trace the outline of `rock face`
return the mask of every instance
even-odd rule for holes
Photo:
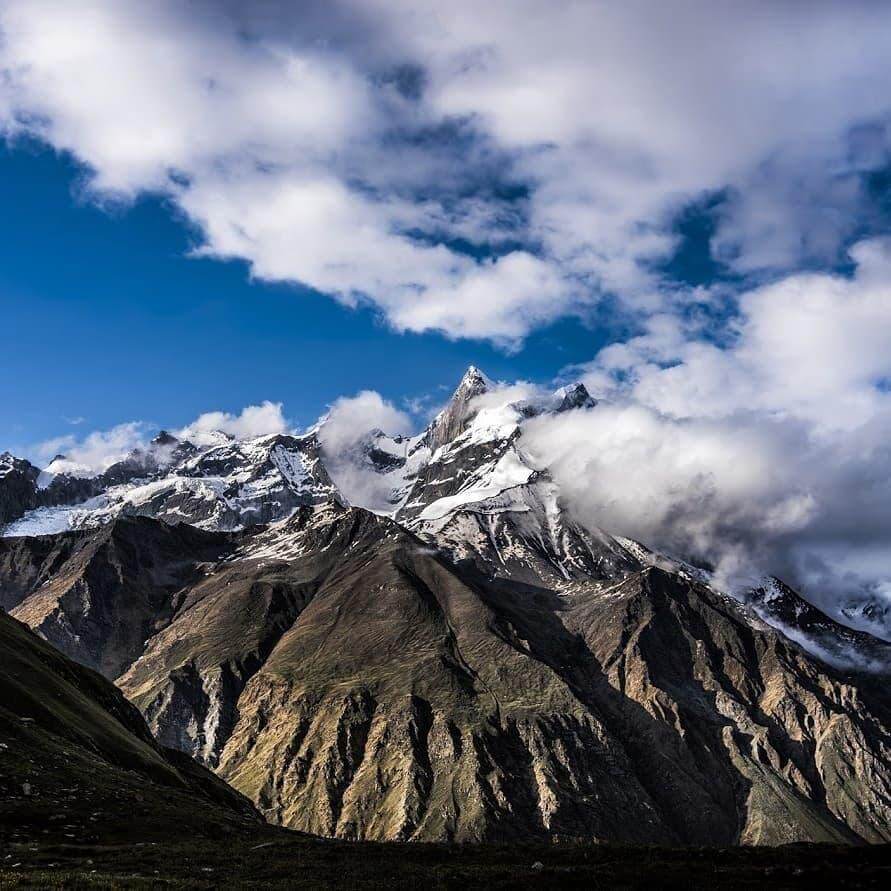
[[[464,431],[469,420],[475,412],[473,400],[487,392],[492,383],[477,367],[471,366],[465,373],[449,403],[436,417],[424,437],[426,446],[433,452],[452,441]]]
[[[36,506],[35,492],[40,471],[29,462],[16,458],[7,451],[0,455],[0,526],[19,518],[27,511]]]
[[[0,454],[0,528],[21,519],[29,513],[36,513],[36,528],[40,527],[42,519],[44,525],[57,526],[61,517],[67,517],[68,513],[51,510],[61,506],[81,504],[95,498],[115,486],[125,486],[135,480],[165,473],[172,459],[181,459],[188,453],[189,444],[177,449],[170,446],[170,435],[162,432],[150,445],[147,450],[135,450],[124,460],[114,463],[103,472],[95,475],[88,474],[61,455],[57,455],[44,472],[27,461],[16,458],[8,453]]]
[[[222,443],[190,453],[179,466],[180,478],[229,480],[240,488],[224,497],[239,517],[275,518],[284,503],[286,520],[213,532],[116,511],[107,524],[49,536],[0,539],[0,594],[3,606],[81,662],[99,668],[139,707],[161,743],[194,755],[247,797],[273,822],[321,835],[358,839],[487,840],[578,838],[632,842],[704,844],[891,841],[891,711],[885,643],[832,621],[777,580],[738,601],[713,588],[706,573],[603,530],[583,527],[567,514],[547,469],[535,466],[523,449],[522,420],[540,411],[596,411],[590,396],[575,386],[536,401],[497,404],[483,375],[471,368],[448,407],[416,438],[390,438],[375,430],[360,451],[367,470],[393,492],[389,516],[345,503],[313,451],[314,435]],[[300,455],[301,473],[282,470],[282,455]]]
[[[355,529],[351,556],[319,589],[246,686],[238,702],[238,719],[220,755],[219,774],[252,798],[270,819],[315,833],[353,838],[470,840],[565,836],[643,842],[776,843],[805,839],[887,841],[891,835],[891,751],[883,696],[832,674],[771,629],[757,628],[734,602],[723,602],[707,588],[654,569],[644,570],[614,588],[560,598],[540,590],[483,583],[424,551],[412,537],[351,518],[341,519]]]

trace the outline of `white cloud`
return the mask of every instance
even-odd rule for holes
[[[69,472],[78,475],[93,475],[103,471],[113,464],[125,458],[135,449],[146,449],[153,432],[153,426],[143,421],[132,421],[117,425],[107,430],[97,430],[83,436],[69,434],[52,438],[24,450],[28,457],[43,468],[57,455],[64,454],[65,460],[54,464],[54,472]],[[272,433],[286,432],[290,427],[283,414],[282,404],[266,401],[258,405],[246,406],[237,414],[220,411],[203,413],[191,423],[174,432],[177,437],[190,440],[198,444],[213,444],[218,440],[210,434],[220,431],[237,439],[246,439]]]
[[[213,411],[201,414],[198,418],[175,433],[178,438],[190,440],[200,445],[207,439],[207,435],[219,431],[239,439],[248,439],[262,435],[286,432],[289,426],[283,414],[283,404],[265,401],[261,404],[246,406],[238,415],[221,411]]]
[[[89,168],[88,189],[106,201],[154,190],[170,196],[201,230],[200,252],[246,259],[257,277],[306,283],[346,302],[369,301],[396,329],[491,339],[510,347],[536,327],[569,312],[587,312],[604,290],[617,292],[629,307],[646,314],[667,309],[652,262],[667,257],[676,242],[671,225],[677,209],[711,191],[727,191],[713,247],[737,271],[788,270],[800,262],[832,260],[866,201],[858,176],[887,162],[890,60],[885,41],[891,10],[873,3],[737,5],[687,1],[675,4],[432,3],[232,4],[96,0],[85,7],[56,0],[8,0],[0,13],[0,122],[8,135],[27,133],[77,157]],[[473,256],[455,249],[457,238],[473,242]],[[482,259],[493,245],[508,254],[498,260]],[[498,185],[524,186],[510,199]]]
[[[65,460],[57,463],[53,468],[58,472],[70,472],[76,475],[90,475],[102,472],[110,466],[126,457],[133,449],[144,446],[147,436],[147,425],[137,421],[124,423],[105,431],[94,431],[82,438],[68,435],[51,439],[39,444],[30,451],[33,458],[40,466],[46,466],[57,454],[65,454]]]
[[[879,413],[889,400],[881,382],[891,379],[891,241],[877,239],[856,244],[850,254],[857,265],[853,278],[821,274],[797,274],[738,296],[738,314],[730,321],[731,342],[725,347],[704,341],[675,317],[652,317],[645,335],[606,348],[589,367],[593,387],[603,387],[610,374],[622,373],[623,386],[639,402],[672,417],[718,417],[743,412],[757,412],[801,419],[822,430],[859,428]]]
[[[799,445],[795,430],[777,429],[759,430],[757,425],[672,420],[634,403],[610,405],[602,403],[593,410],[532,419],[525,426],[522,443],[542,466],[549,466],[574,512],[586,523],[629,536],[680,555],[715,561],[723,577],[737,581],[764,572],[760,557],[751,546],[753,536],[760,534],[767,541],[797,531],[811,519],[816,507],[813,496],[789,468],[785,450]]]
[[[372,431],[384,431],[391,435],[408,433],[412,427],[411,418],[375,391],[365,390],[352,397],[341,397],[332,404],[327,414],[320,423],[319,438],[323,448],[334,454],[348,449],[360,442]]]
[[[530,421],[523,440],[539,460],[551,466],[572,508],[583,520],[672,551],[713,562],[730,585],[744,582],[770,571],[804,587],[811,597],[835,609],[864,589],[879,594],[891,586],[891,562],[886,545],[891,538],[891,388],[891,243],[870,240],[851,251],[858,267],[851,278],[828,275],[795,275],[741,295],[733,336],[722,345],[702,340],[700,331],[671,317],[654,317],[645,335],[603,349],[584,377],[590,388],[611,400],[590,411]]]
[[[318,433],[327,468],[338,488],[350,502],[376,510],[386,510],[393,483],[370,469],[362,450],[370,433],[383,431],[390,435],[406,434],[412,430],[412,419],[375,391],[365,390],[352,397],[342,397],[335,401],[319,424]]]

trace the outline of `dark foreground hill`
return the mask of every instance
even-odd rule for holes
[[[216,837],[255,825],[261,820],[250,803],[190,757],[157,744],[137,709],[110,683],[96,673],[69,660],[16,620],[0,613],[0,836],[6,845],[47,834],[70,840],[70,844],[85,844],[104,839],[141,837],[147,841],[170,837],[171,826],[184,834]]]

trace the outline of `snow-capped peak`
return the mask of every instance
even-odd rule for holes
[[[448,403],[424,431],[410,437],[372,430],[335,456],[322,451],[319,439],[325,420],[302,436],[280,433],[241,439],[221,430],[185,428],[174,433],[163,430],[148,443],[101,470],[60,454],[41,472],[33,468],[33,490],[12,518],[22,519],[3,530],[6,535],[32,531],[50,532],[76,525],[91,525],[123,514],[140,514],[212,528],[226,529],[280,520],[297,506],[335,499],[396,517],[404,522],[442,517],[477,501],[494,499],[506,490],[530,483],[540,471],[517,446],[525,420],[537,414],[594,406],[583,384],[568,385],[549,395],[530,387],[504,387],[473,365],[466,370]],[[17,460],[6,454],[0,460],[0,475],[8,474]]]
[[[553,394],[553,411],[566,411],[578,408],[592,408],[596,406],[597,402],[589,393],[584,384],[580,382],[558,388]]]
[[[480,369],[474,365],[470,365],[466,370],[457,388],[457,392],[464,390],[485,390],[494,387],[494,382]]]
[[[475,413],[473,405],[474,400],[494,387],[493,382],[475,366],[470,366],[465,373],[447,405],[436,417],[427,430],[425,442],[432,452],[449,442],[462,432]]]

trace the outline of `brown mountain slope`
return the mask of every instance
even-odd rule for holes
[[[652,764],[652,776],[661,776],[662,796],[671,808],[683,776],[699,776],[704,790],[714,803],[711,825],[727,840],[771,844],[810,838],[845,838],[847,828],[868,841],[887,841],[891,835],[891,748],[889,703],[884,679],[840,674],[814,659],[773,629],[762,625],[736,602],[700,585],[653,568],[629,578],[599,598],[574,598],[565,625],[580,635],[594,660],[593,668],[607,677],[610,688],[621,694],[615,710],[627,720],[625,737],[636,741],[640,756]],[[691,812],[681,807],[677,815],[689,825]]]
[[[874,677],[843,673],[812,658],[746,607],[678,574],[650,568],[613,581],[576,582],[567,594],[485,574],[471,563],[458,564],[391,520],[333,503],[301,510],[282,526],[202,541],[221,548],[199,565],[188,560],[160,601],[169,606],[118,682],[139,706],[162,741],[196,754],[255,802],[271,820],[312,833],[362,839],[473,840],[567,837],[623,841],[710,844],[891,840],[891,718],[888,694]],[[134,543],[139,567],[167,564],[170,533],[143,519]],[[144,587],[110,584],[102,595],[122,625],[146,614]],[[34,562],[46,562],[43,540],[34,540]],[[120,630],[107,638],[112,653],[120,653]],[[43,596],[39,587],[17,609]],[[23,586],[21,571],[10,584]]]
[[[64,653],[114,679],[143,652],[144,641],[170,620],[179,605],[179,592],[198,581],[206,568],[231,552],[237,539],[224,533],[208,533],[186,525],[171,526],[144,517],[123,518],[97,529],[31,538],[0,538],[0,604],[14,616],[32,627]]]
[[[438,560],[395,541],[361,567],[361,584],[347,572],[316,597],[248,685],[239,704],[240,719],[222,755],[220,774],[251,796],[272,819],[320,833],[363,838],[491,838],[576,836],[615,840],[702,843],[887,840],[891,832],[888,714],[879,700],[826,671],[770,629],[754,629],[733,603],[716,603],[710,591],[653,570],[628,580],[620,591],[576,596],[568,605],[546,592],[494,590],[460,579]]]
[[[148,887],[206,888],[210,887],[415,888],[433,883],[436,887],[551,888],[602,886],[636,888],[663,887],[684,888],[720,879],[722,887],[803,886],[820,878],[843,882],[846,887],[878,887],[888,868],[888,848],[797,847],[790,849],[683,850],[626,848],[607,845],[550,846],[516,843],[507,846],[381,845],[322,841],[261,824],[247,802],[182,754],[160,748],[151,739],[139,714],[112,685],[90,670],[74,664],[19,623],[0,614],[0,884],[3,888]]]

